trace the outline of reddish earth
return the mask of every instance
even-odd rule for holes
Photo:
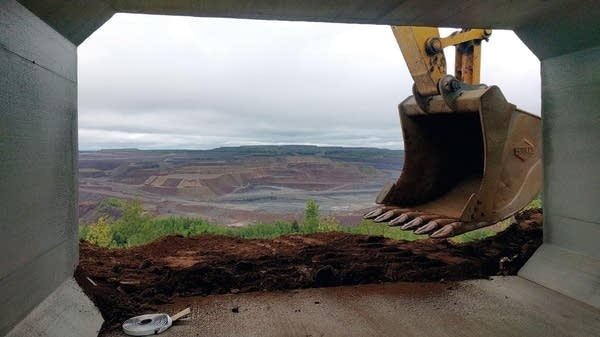
[[[144,246],[128,249],[106,249],[84,242],[80,242],[80,261],[75,277],[86,293],[97,305],[106,321],[105,328],[113,328],[128,317],[153,311],[155,306],[186,296],[261,291],[399,281],[429,281],[434,282],[480,278],[501,274],[515,274],[542,242],[542,215],[540,209],[526,211],[517,215],[515,223],[494,237],[464,244],[454,244],[448,240],[396,241],[379,237],[333,233],[322,233],[304,236],[292,235],[270,240],[250,240],[210,235],[193,237],[169,236]]]

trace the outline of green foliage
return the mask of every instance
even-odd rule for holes
[[[209,224],[205,221],[200,219],[174,218],[154,218],[145,213],[142,205],[139,200],[132,200],[128,201],[112,198],[107,198],[100,204],[99,209],[108,209],[111,207],[118,207],[122,211],[121,216],[117,219],[113,219],[107,216],[101,216],[96,223],[80,227],[80,238],[93,243],[106,247],[127,247],[139,245],[147,243],[159,237],[171,234],[191,235],[195,235],[203,232],[203,228]]]
[[[105,203],[119,206],[123,212],[119,219],[102,216],[96,223],[80,227],[80,238],[100,246],[114,248],[135,246],[145,244],[163,236],[175,234],[189,236],[204,234],[210,234],[230,236],[249,239],[258,238],[275,238],[283,235],[338,231],[346,233],[376,236],[383,236],[390,239],[411,241],[426,238],[422,235],[417,235],[410,231],[403,231],[398,228],[389,227],[386,223],[376,223],[370,220],[362,220],[358,226],[352,227],[344,226],[334,217],[319,217],[319,205],[313,200],[307,201],[304,217],[304,221],[301,226],[296,222],[277,221],[272,223],[259,223],[241,227],[230,227],[212,224],[203,219],[183,217],[152,217],[145,212],[141,203],[137,200],[125,201],[116,199]],[[452,238],[456,242],[465,242],[482,239],[496,234],[496,230],[484,228]]]
[[[132,246],[142,244],[153,240],[160,237],[161,228],[150,223],[151,218],[144,214],[143,208],[139,199],[126,202],[123,206],[123,212],[120,218],[114,222],[112,226],[113,234],[113,238],[117,246]]]
[[[542,194],[543,193],[541,193],[537,195],[535,199],[530,202],[525,208],[526,209],[537,208],[541,208],[543,207]]]
[[[306,203],[304,214],[304,221],[302,225],[302,229],[304,233],[316,233],[319,229],[320,216],[319,213],[319,206],[317,202],[309,198]]]
[[[292,231],[295,232],[300,232],[300,226],[298,222],[296,221],[298,220],[293,220],[292,225]]]
[[[112,197],[108,197],[101,201],[98,207],[100,209],[105,209],[110,207],[121,208],[125,205],[126,202],[124,200]]]
[[[105,217],[100,217],[96,223],[92,225],[88,226],[88,230],[86,234],[87,235],[86,240],[97,245],[106,247],[110,245],[112,240],[111,228],[107,222]]]
[[[152,217],[144,212],[142,204],[137,200],[122,201],[122,216],[118,219],[112,219],[108,217],[101,217],[96,223],[80,227],[80,238],[103,247],[130,247],[145,244],[163,236],[175,234],[190,236],[204,234],[226,235],[244,238],[272,238],[287,234],[300,233],[301,229],[297,222],[293,223],[282,221],[266,224],[261,223],[242,227],[231,228],[225,226],[213,225],[202,219],[181,217]]]
[[[324,232],[341,231],[342,226],[339,220],[336,218],[332,216],[327,216],[329,217],[324,217],[320,219],[318,227],[318,231],[320,232]]]
[[[88,238],[90,234],[89,234],[91,227],[91,225],[80,225],[79,228],[79,238],[84,240],[88,241],[90,241],[86,239]]]
[[[99,218],[104,217],[106,221],[113,219],[121,214],[122,210],[125,205],[126,201],[124,200],[112,197],[108,197],[110,198],[106,198],[99,203],[95,211],[98,217]]]
[[[292,223],[281,221],[277,221],[273,223],[261,223],[250,225],[249,226],[232,228],[214,225],[211,226],[226,229],[222,234],[223,235],[231,236],[249,239],[258,238],[275,238],[284,235],[300,233],[295,229]]]
[[[476,230],[459,235],[452,238],[450,239],[453,241],[457,243],[464,243],[472,241],[480,240],[496,235],[498,232],[494,230],[483,228],[480,229]]]

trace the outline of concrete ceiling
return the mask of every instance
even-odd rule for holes
[[[79,44],[117,12],[213,17],[279,20],[374,24],[419,25],[446,27],[488,27],[514,30],[541,60],[547,58],[594,46],[600,44],[600,2],[596,0],[570,1],[550,0],[484,0],[480,1],[466,0],[443,1],[429,0],[251,0],[52,0],[45,1],[32,0],[18,0],[26,7],[75,44]]]

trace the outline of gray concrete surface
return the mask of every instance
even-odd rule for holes
[[[71,275],[77,259],[77,196],[76,47],[116,12],[317,21],[389,24],[513,28],[542,62],[542,81],[545,187],[545,242],[576,254],[587,261],[584,265],[595,265],[600,254],[596,243],[599,237],[600,175],[600,89],[600,2],[591,0],[575,1],[550,0],[546,1],[463,1],[441,2],[426,0],[329,1],[241,0],[104,0],[72,1],[0,0],[0,206],[1,254],[0,267],[0,335],[5,333]],[[571,279],[555,277],[545,284],[575,297],[583,293],[597,294],[598,278],[581,278],[576,292],[567,292]],[[575,264],[553,264],[554,275],[571,275]],[[541,283],[546,280],[543,273],[530,273],[529,278]],[[535,254],[532,266],[553,258]]]
[[[69,278],[64,282],[49,296],[12,330],[7,335],[7,337],[52,337],[56,336],[67,337],[97,336],[103,321],[98,310],[91,301],[82,291],[73,278]]]
[[[519,271],[519,276],[533,281],[541,285],[555,290],[561,293],[591,305],[600,309],[600,259],[596,259],[586,255],[579,254],[549,243],[543,244]]]
[[[544,241],[600,260],[600,247],[597,242],[600,237],[600,85],[600,46],[541,61],[543,128],[543,138],[546,178],[544,188],[545,223],[562,225],[546,227]]]
[[[478,280],[455,283],[402,283],[299,290],[288,292],[254,293],[191,298],[163,308],[168,313],[173,313],[190,304],[192,311],[191,319],[166,331],[162,336],[323,336],[430,336],[463,336],[467,337],[486,336],[524,337],[531,336],[600,336],[600,310],[518,277],[499,277],[492,280]],[[107,337],[125,336],[121,331],[101,335]],[[232,308],[239,308],[239,313],[232,312]]]
[[[551,245],[536,252],[520,275],[585,302],[600,307],[600,192],[600,46],[548,59],[541,61],[542,83],[543,138],[545,179],[544,186],[544,245]]]
[[[0,5],[0,234],[0,336],[4,334],[72,274],[78,257],[77,222],[77,185],[76,181],[77,139],[76,111],[77,107],[76,64],[76,47],[41,20],[16,2],[1,0]]]
[[[600,8],[598,1],[591,0],[569,1],[560,0],[526,1],[499,0],[493,1],[461,1],[443,2],[431,0],[376,0],[372,1],[354,0],[341,1],[235,0],[123,0],[53,1],[19,0],[26,6],[74,43],[79,44],[113,15],[118,12],[216,17],[358,23],[380,24],[423,25],[447,27],[489,27],[515,30],[540,59],[584,49],[598,45],[600,40],[600,24],[597,19]]]

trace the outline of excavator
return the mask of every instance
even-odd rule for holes
[[[365,214],[365,218],[395,226],[434,238],[446,238],[491,225],[510,217],[523,208],[540,192],[542,183],[541,138],[541,118],[519,109],[507,101],[499,87],[480,84],[481,44],[490,38],[492,31],[488,29],[462,29],[442,38],[437,27],[391,26],[414,82],[412,95],[398,105],[404,144],[404,166],[397,181],[386,184],[376,199],[377,208]],[[444,47],[455,46],[455,75],[447,74]]]

